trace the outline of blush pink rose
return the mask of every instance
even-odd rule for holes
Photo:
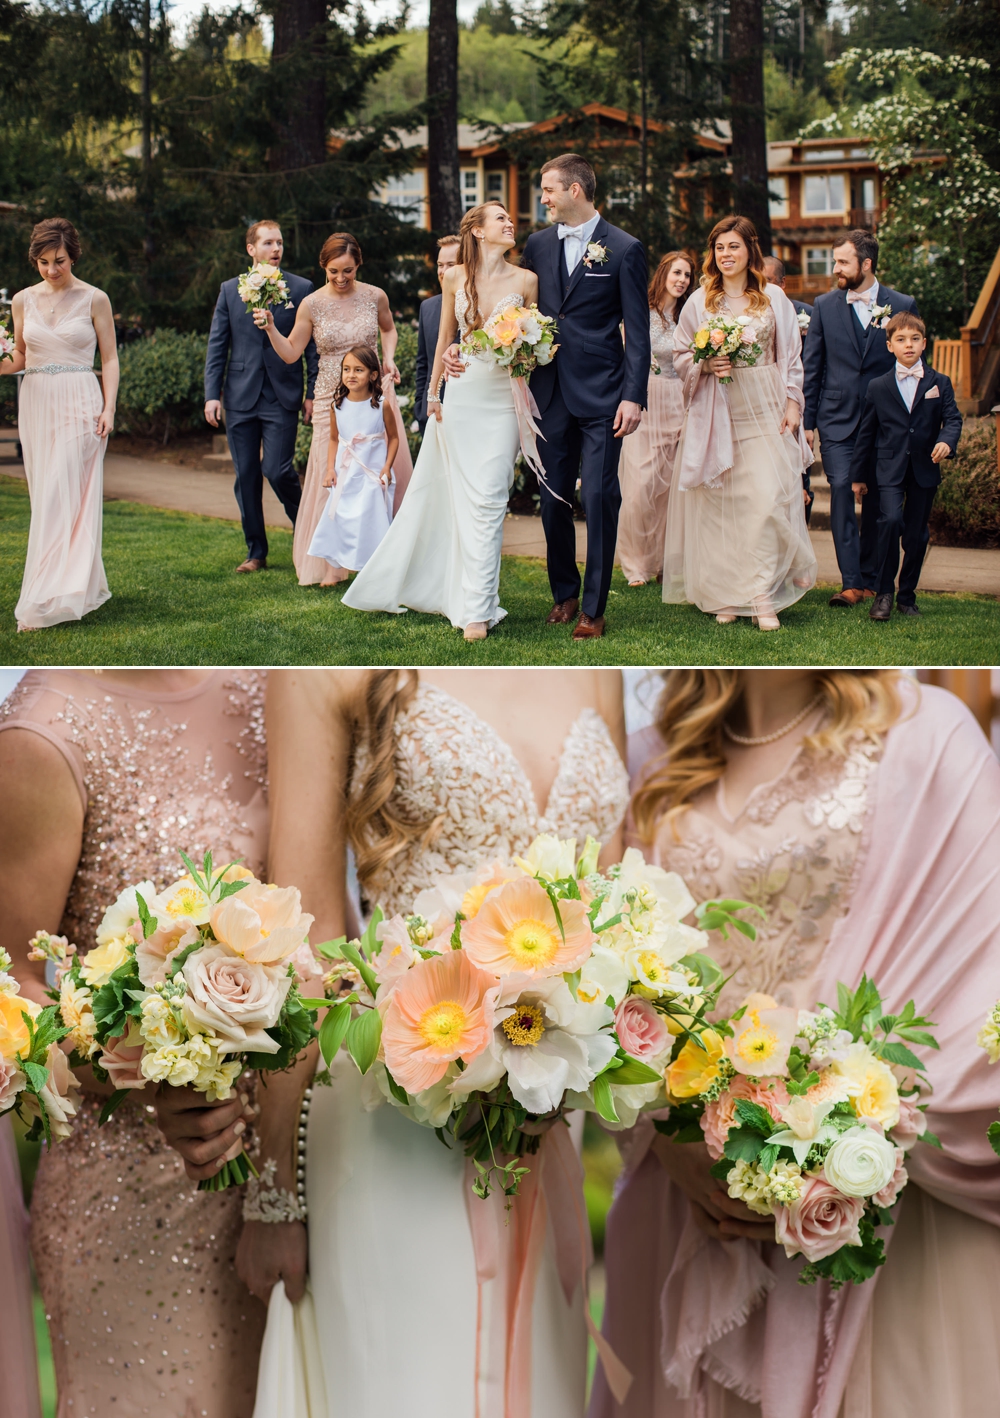
[[[289,958],[289,962],[294,967],[295,983],[306,997],[314,997],[314,994],[322,995],[323,968],[308,942],[303,942]]]
[[[132,1024],[127,1035],[108,1039],[97,1063],[108,1072],[115,1089],[143,1088],[147,1081],[140,1071],[140,1065],[144,1050],[144,1044],[138,1029]]]
[[[895,1202],[908,1181],[908,1174],[905,1165],[905,1150],[900,1146],[896,1146],[896,1169],[890,1181],[871,1198],[877,1205],[884,1208],[892,1206]]]
[[[751,1082],[746,1076],[737,1074],[717,1101],[707,1105],[700,1121],[708,1149],[714,1160],[719,1160],[723,1155],[725,1142],[729,1131],[736,1121],[735,1111],[737,1102],[742,1099],[758,1103],[765,1107],[777,1123],[781,1123],[780,1108],[788,1104],[789,1098],[784,1081],[778,1080],[770,1087]]]
[[[667,1048],[670,1036],[662,1018],[649,1001],[635,996],[628,996],[619,1003],[614,1013],[615,1028],[620,1045],[628,1055],[645,1062],[664,1053]]]
[[[822,1176],[806,1178],[800,1199],[789,1206],[776,1208],[776,1241],[783,1246],[789,1258],[801,1253],[811,1263],[832,1255],[844,1245],[860,1245],[859,1225],[864,1211],[864,1198],[845,1196]]]
[[[725,337],[725,332],[720,329],[713,329],[710,333],[710,342],[713,347],[717,349],[724,343]]]
[[[249,961],[233,955],[223,946],[207,946],[190,955],[182,968],[187,990],[181,1009],[188,1027],[215,1035],[222,1043],[222,1052],[254,1051],[276,1053],[280,1046],[264,1031],[276,1024],[292,981],[284,964],[270,965]]]
[[[902,1096],[899,1101],[900,1116],[898,1121],[892,1129],[892,1141],[904,1151],[910,1150],[926,1129],[925,1114],[918,1108],[916,1099]]]
[[[18,1068],[15,1059],[6,1059],[0,1056],[0,1114],[13,1106],[17,1094],[24,1088],[26,1081],[24,1073]]]

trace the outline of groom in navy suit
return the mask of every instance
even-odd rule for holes
[[[568,623],[580,613],[572,637],[577,640],[603,635],[605,608],[611,582],[621,499],[618,475],[621,440],[638,427],[645,404],[650,362],[647,259],[642,242],[606,222],[593,205],[596,183],[593,167],[578,155],[565,154],[546,163],[541,170],[541,198],[554,224],[528,238],[520,264],[538,275],[540,311],[557,319],[559,351],[551,364],[535,369],[530,386],[540,411],[540,454],[551,489],[541,486],[541,512],[546,539],[548,571],[554,604],[547,623]],[[578,476],[587,527],[587,557],[580,604],[581,581],[576,562],[572,500]],[[620,327],[625,322],[624,348]]]
[[[803,428],[812,447],[815,429],[820,433],[823,467],[831,488],[831,527],[843,588],[830,599],[830,606],[853,606],[876,594],[878,497],[870,493],[863,502],[862,527],[859,535],[852,488],[852,455],[870,380],[893,369],[894,361],[886,346],[884,328],[891,314],[917,310],[915,299],[879,283],[875,275],[879,244],[870,231],[852,230],[832,249],[838,288],[816,298],[803,350],[804,398]]]
[[[247,545],[247,557],[235,570],[246,573],[265,569],[268,549],[262,502],[263,476],[267,477],[294,527],[302,491],[293,464],[299,412],[303,404],[303,374],[301,361],[287,365],[274,351],[264,331],[258,328],[238,292],[238,280],[234,277],[221,285],[209,336],[205,370],[205,417],[210,426],[218,427],[224,398],[227,437],[236,472],[235,492]],[[250,260],[281,266],[284,240],[276,221],[258,221],[251,225],[245,237]],[[274,308],[275,327],[286,336],[291,333],[298,305],[314,290],[311,281],[285,272],[292,308]],[[306,380],[305,421],[311,420],[313,390],[319,359],[312,339],[305,350]]]

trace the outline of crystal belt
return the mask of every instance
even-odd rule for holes
[[[92,366],[85,366],[81,364],[61,364],[52,363],[44,365],[28,367],[24,370],[24,374],[48,374],[52,375],[73,372],[96,373]]]

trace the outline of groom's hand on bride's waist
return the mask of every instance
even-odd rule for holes
[[[465,367],[460,354],[460,346],[456,343],[447,348],[443,357],[443,361],[446,377],[451,378],[457,378],[461,376]]]
[[[640,425],[642,416],[642,408],[637,402],[623,401],[619,404],[614,421],[614,437],[621,438],[627,436],[636,430]]]
[[[242,1151],[244,1131],[255,1115],[246,1093],[236,1092],[228,1100],[209,1103],[204,1095],[189,1087],[162,1085],[156,1095],[155,1102],[158,1126],[169,1144],[184,1159],[186,1175],[195,1181],[215,1176],[224,1161],[231,1160]]]

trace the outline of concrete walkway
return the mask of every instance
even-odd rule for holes
[[[105,460],[104,500],[124,500],[231,520],[237,520],[232,468],[207,472],[110,453]],[[921,577],[921,589],[928,591],[981,593],[1000,598],[1000,549],[976,549],[930,546]],[[545,547],[540,518],[510,515],[506,519],[503,548],[505,554],[544,558]],[[840,584],[831,532],[819,527],[810,532],[818,563],[820,583]],[[16,459],[14,430],[0,428],[0,473],[24,477],[23,467]],[[264,484],[264,512],[267,525],[288,528],[288,520],[266,480]],[[583,561],[586,553],[586,531],[583,523],[576,523],[577,559]]]

